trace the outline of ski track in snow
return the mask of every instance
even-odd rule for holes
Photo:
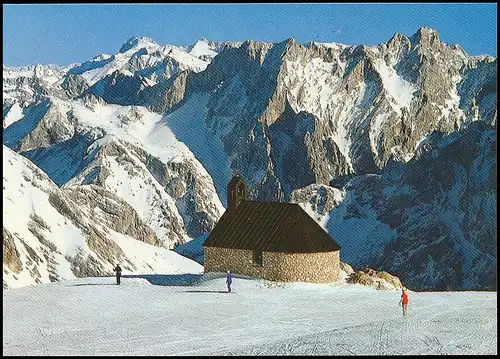
[[[302,355],[368,355],[497,354],[496,292],[410,292],[409,319],[402,318],[399,291],[384,292],[357,285],[320,285],[297,283],[269,287],[268,281],[235,277],[233,294],[225,294],[224,274],[205,275],[185,286],[167,286],[150,284],[146,278],[123,277],[121,286],[115,286],[113,277],[85,278],[3,291],[3,355]]]

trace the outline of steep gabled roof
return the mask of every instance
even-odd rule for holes
[[[272,203],[244,201],[234,210],[226,210],[204,243],[205,247],[215,247],[245,249],[251,250],[256,249],[271,252],[306,253],[323,252],[339,250],[340,246],[297,204],[285,203]]]

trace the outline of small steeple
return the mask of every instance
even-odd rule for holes
[[[247,196],[247,185],[240,175],[239,171],[236,172],[231,180],[228,185],[227,192],[228,196],[227,200],[228,208],[229,210],[233,210],[237,208],[242,201],[246,200]]]

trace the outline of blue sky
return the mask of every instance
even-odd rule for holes
[[[127,4],[99,5],[90,4],[12,5],[3,5],[3,63],[12,66],[31,65],[36,63],[65,65],[76,62],[83,62],[101,53],[115,54],[124,42],[134,36],[151,38],[160,44],[189,45],[201,38],[217,41],[244,41],[250,39],[259,41],[274,42],[292,38],[304,43],[311,40],[322,42],[336,42],[355,45],[373,45],[387,41],[397,32],[410,37],[421,26],[428,26],[437,30],[442,41],[452,44],[459,43],[469,55],[497,55],[497,5],[493,3],[455,4],[297,4],[160,4],[138,5]]]

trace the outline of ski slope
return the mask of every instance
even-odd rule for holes
[[[224,274],[179,274],[124,276],[121,286],[114,285],[114,277],[84,278],[3,291],[3,355],[10,355],[314,355],[396,355],[419,354],[497,354],[497,292],[441,292],[409,293],[409,319],[402,318],[399,292],[382,292],[372,288],[349,284],[326,285],[298,283],[285,284],[235,276],[232,293],[225,293]]]

